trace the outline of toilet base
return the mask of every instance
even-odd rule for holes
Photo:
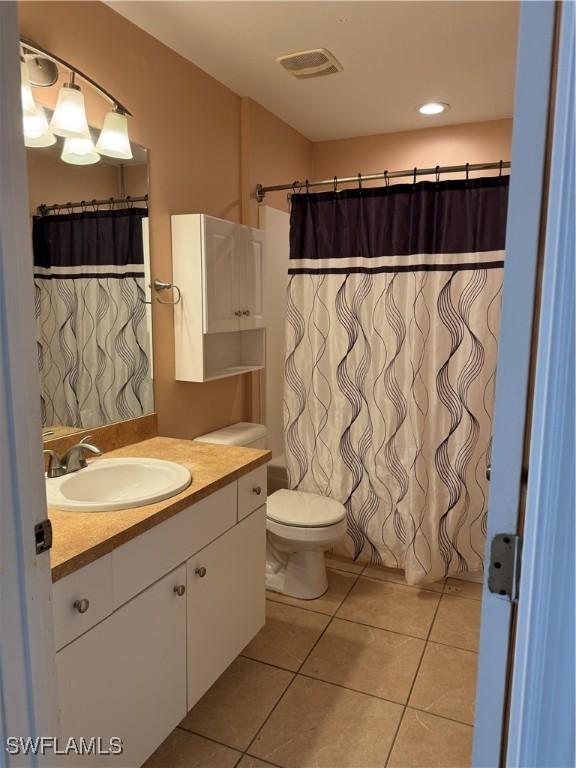
[[[267,589],[304,600],[312,600],[321,596],[327,591],[328,587],[324,553],[323,549],[313,549],[282,553],[275,548],[273,550],[269,545],[266,566],[266,583]]]

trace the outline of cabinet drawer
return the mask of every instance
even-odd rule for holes
[[[267,466],[265,465],[238,479],[238,520],[242,519],[266,502],[267,490]]]
[[[112,612],[112,570],[111,555],[106,555],[53,584],[53,602],[54,626],[56,649],[61,648],[102,620]]]
[[[237,484],[233,482],[118,548],[112,552],[113,580],[113,608],[117,608],[204,547],[236,523],[237,497]]]

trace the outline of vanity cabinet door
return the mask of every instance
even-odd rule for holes
[[[240,319],[240,330],[247,330],[265,327],[263,286],[264,254],[264,240],[265,234],[263,230],[246,227],[242,227],[239,232],[240,243],[238,265],[239,269],[240,301],[242,315]]]
[[[237,271],[237,225],[231,222],[204,216],[204,250],[203,254],[204,288],[204,332],[209,333],[235,331],[239,330],[240,314],[240,295]]]
[[[186,714],[186,597],[182,590],[186,583],[186,566],[182,565],[161,579],[88,632],[57,653],[57,673],[60,696],[61,729],[63,737],[102,737],[105,745],[111,736],[123,739],[124,753],[116,756],[84,757],[70,756],[62,761],[65,766],[101,765],[139,767]]]
[[[194,705],[264,625],[265,617],[265,567],[266,533],[265,510],[264,505],[188,561],[188,710]]]

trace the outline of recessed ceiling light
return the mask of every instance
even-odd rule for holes
[[[438,102],[428,102],[418,106],[417,108],[420,113],[428,116],[440,114],[450,109],[450,105],[446,103]]]

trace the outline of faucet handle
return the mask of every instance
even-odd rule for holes
[[[96,456],[100,456],[102,452],[97,446],[87,442],[92,437],[89,435],[73,446],[67,451],[62,460],[66,473],[74,472],[87,466],[87,462],[85,456],[85,452],[90,453]]]
[[[48,456],[48,465],[46,473],[48,478],[54,478],[62,476],[65,472],[65,468],[58,454],[53,449],[44,449],[43,454]]]

